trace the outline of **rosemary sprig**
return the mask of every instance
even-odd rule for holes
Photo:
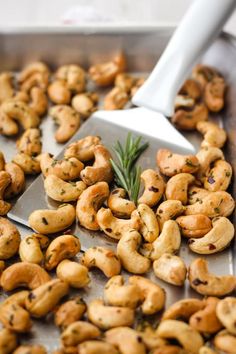
[[[140,182],[141,166],[135,166],[135,164],[140,155],[145,151],[149,144],[147,142],[143,144],[141,143],[142,137],[134,138],[131,133],[128,133],[126,141],[124,148],[118,140],[113,148],[117,158],[117,163],[111,158],[111,163],[114,171],[115,177],[115,183],[126,190],[129,196],[130,200],[134,201],[137,205],[137,201],[140,187]]]

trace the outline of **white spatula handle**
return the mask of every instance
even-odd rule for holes
[[[172,37],[160,59],[149,77],[141,88],[137,92],[132,100],[135,105],[142,106],[162,113],[167,116],[172,116],[174,109],[174,100],[176,95],[195,62],[217,36],[236,5],[236,0],[195,0],[189,9]]]

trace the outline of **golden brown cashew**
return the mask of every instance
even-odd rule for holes
[[[103,304],[103,300],[98,299],[91,301],[88,305],[87,314],[90,321],[94,324],[101,329],[105,330],[116,327],[125,326],[131,326],[134,321],[134,310],[128,307],[107,306]]]
[[[206,86],[204,92],[204,100],[206,104],[210,111],[215,112],[219,112],[224,106],[224,96],[226,88],[225,80],[221,77],[214,77]]]
[[[81,162],[76,158],[75,157],[65,158],[61,160],[57,160],[47,153],[43,153],[40,158],[40,165],[42,172],[45,177],[52,174],[63,180],[68,181],[75,180],[73,179],[78,179],[80,175],[80,173],[84,166],[82,162]]]
[[[38,87],[44,91],[46,91],[48,85],[49,77],[49,72],[35,72],[35,73],[31,75],[28,79],[23,82],[20,87],[22,91],[28,93],[34,86]]]
[[[194,155],[183,155],[172,153],[170,150],[166,149],[159,149],[157,153],[157,164],[160,169],[161,173],[162,173],[167,176],[173,176],[179,173],[195,173],[199,168],[199,163],[198,158]]]
[[[115,253],[110,249],[102,247],[93,247],[86,250],[81,260],[81,263],[89,269],[95,267],[99,268],[104,274],[107,277],[112,277],[119,274],[121,270],[121,265],[119,260]]]
[[[49,70],[47,66],[42,62],[38,61],[39,62],[34,62],[28,65],[21,71],[19,75],[18,80],[21,85],[21,89],[24,91],[28,91],[32,88],[30,87],[37,86],[46,89],[48,82],[49,74]]]
[[[23,170],[17,164],[13,163],[6,163],[5,166],[5,171],[9,174],[11,178],[11,182],[6,189],[4,193],[4,198],[8,199],[13,197],[21,193],[24,188],[25,184],[25,176]]]
[[[91,341],[86,341],[78,345],[78,354],[118,354],[118,352],[115,348],[114,346],[109,343],[108,343],[101,341],[89,340]]]
[[[44,209],[40,210],[36,210],[30,214],[28,221],[30,227],[39,233],[46,234],[50,234],[58,232],[63,230],[70,226],[74,222],[75,218],[75,211],[74,207],[70,204],[63,204],[56,210]]]
[[[42,345],[21,345],[12,353],[15,354],[47,354],[46,350],[45,349]]]
[[[156,216],[154,212],[148,205],[144,204],[139,204],[137,208],[138,209],[134,211],[132,215],[137,215],[140,219],[141,225],[139,230],[145,241],[149,242],[153,242],[158,237],[159,233],[159,225]]]
[[[30,289],[34,289],[49,281],[50,277],[48,273],[41,267],[37,264],[30,263],[26,262],[18,262],[6,268],[3,272],[1,276],[0,282],[2,287],[5,291],[10,291],[16,288],[24,286]]]
[[[212,163],[219,159],[224,160],[224,156],[223,151],[216,147],[208,147],[208,146],[200,149],[196,156],[197,156],[198,159],[200,164],[199,169],[197,173],[197,178],[201,180],[203,180],[207,173]]]
[[[97,222],[101,230],[107,235],[112,238],[116,240],[120,240],[120,239],[124,233],[132,229],[138,230],[140,226],[140,219],[138,215],[134,212],[132,212],[130,219],[120,219],[115,217],[112,213],[110,209],[104,208],[102,208],[98,210],[96,217]]]
[[[194,79],[190,78],[186,80],[180,90],[179,93],[183,95],[188,96],[194,99],[195,100],[201,97],[202,92],[201,85]]]
[[[94,339],[98,338],[101,334],[101,331],[94,325],[90,323],[82,321],[77,321],[73,323],[72,323],[62,332],[61,336],[61,340],[64,347],[76,346],[81,343],[87,340]]]
[[[83,169],[80,174],[82,180],[88,185],[92,185],[98,182],[104,181],[108,183],[112,182],[113,176],[113,172],[112,167],[110,162],[111,156],[110,152],[108,150],[105,146],[101,145],[97,145],[95,146],[94,147],[94,156],[95,160],[93,165],[92,166],[88,166]]]
[[[163,345],[153,351],[152,354],[189,354],[184,349],[178,346],[174,345]]]
[[[209,272],[208,265],[207,261],[201,258],[197,258],[191,263],[189,268],[188,275],[189,282],[191,287],[199,293],[203,295],[214,296],[222,296],[226,295],[230,293],[235,289],[236,283],[236,278],[232,275],[217,276],[214,274]]]
[[[198,82],[199,82],[202,88],[205,88],[206,84],[210,81],[215,77],[217,76],[221,76],[219,72],[214,67],[208,66],[202,64],[198,64],[193,68],[192,73],[192,78],[193,78]]]
[[[93,159],[94,157],[94,147],[101,144],[101,138],[96,136],[86,136],[86,137],[76,141],[71,144],[67,147],[65,151],[64,156],[68,158],[72,157],[76,157],[79,161],[85,162]]]
[[[11,354],[13,351],[17,346],[17,342],[18,342],[16,334],[12,331],[8,329],[4,328],[0,330],[0,352],[3,354]]]
[[[205,104],[203,103],[198,103],[200,104],[196,104],[189,108],[188,106],[186,110],[185,107],[183,107],[177,108],[177,110],[172,117],[171,120],[179,129],[186,130],[195,130],[198,122],[206,121],[208,118],[208,110]]]
[[[122,54],[117,54],[112,61],[107,62],[98,64],[91,66],[89,70],[89,74],[92,80],[99,86],[108,86],[112,84],[114,82],[116,75],[124,71],[126,65],[126,61],[124,55]]]
[[[226,331],[227,330],[223,330],[217,334],[214,339],[214,344],[215,348],[221,352],[229,354],[235,354],[236,340],[235,336],[234,336]]]
[[[227,218],[223,217],[219,217],[212,220],[212,229],[204,236],[199,239],[190,238],[189,243],[189,248],[194,252],[200,254],[211,254],[222,251],[224,249],[229,245],[234,236],[234,227],[232,223]]]
[[[144,183],[144,191],[142,195],[138,200],[138,203],[142,203],[146,204],[151,207],[155,206],[161,198],[163,195],[165,187],[165,183],[161,176],[156,171],[151,169],[148,169],[143,171],[140,177],[142,182]]]
[[[6,100],[12,98],[14,94],[14,90],[12,81],[13,77],[12,73],[8,72],[2,72],[0,75],[0,103],[1,103]]]
[[[186,266],[183,260],[179,257],[171,254],[165,253],[164,253],[161,257],[154,261],[153,265],[153,269],[156,276],[162,280],[168,283],[178,286],[182,286],[184,283],[186,278],[187,270]]]
[[[71,182],[67,182],[54,175],[49,175],[45,178],[44,183],[44,188],[47,195],[54,200],[62,202],[68,202],[76,200],[86,188],[86,184],[82,181],[78,181],[73,183]]]
[[[4,216],[5,215],[7,214],[11,207],[11,204],[3,200],[6,188],[10,185],[11,181],[11,177],[9,173],[5,171],[0,171],[0,215]]]
[[[72,107],[64,105],[56,105],[58,106],[53,106],[49,111],[49,116],[51,116],[55,122],[59,127],[56,132],[55,134],[55,138],[58,143],[64,143],[66,142],[73,136],[80,126],[80,117],[79,113],[75,111]]]
[[[48,87],[48,95],[51,101],[55,104],[61,105],[69,104],[71,100],[71,92],[68,88],[66,82],[65,82],[61,80],[54,80]]]
[[[20,234],[15,225],[11,223],[8,219],[1,217],[0,218],[0,259],[3,260],[8,259],[15,255],[17,252],[20,244],[20,240],[21,240]]]
[[[156,330],[152,328],[152,326],[147,324],[145,321],[144,328],[143,327],[142,322],[139,329],[139,325],[136,329],[141,338],[142,338],[143,342],[148,350],[153,350],[153,349],[165,346],[167,343],[167,341],[161,338],[156,334]]]
[[[56,311],[55,316],[55,323],[56,325],[64,330],[67,326],[76,321],[79,321],[82,317],[86,311],[87,307],[86,303],[84,301],[81,297],[77,297],[68,301],[67,301],[61,305],[60,306]]]
[[[186,299],[180,300],[176,302],[172,305],[163,313],[162,320],[172,319],[176,319],[177,320],[179,319],[187,321],[192,315],[198,311],[200,311],[204,306],[204,302],[201,300],[193,298],[188,298]]]
[[[80,225],[90,230],[99,230],[99,225],[97,221],[97,211],[109,196],[109,185],[105,182],[98,182],[84,190],[79,197],[76,208],[76,214]]]
[[[220,300],[218,298],[214,297],[208,297],[204,302],[204,308],[194,313],[190,318],[189,323],[191,327],[202,333],[215,333],[219,331],[222,327],[222,325],[218,319],[216,315],[216,307]]]
[[[143,294],[144,300],[141,307],[142,311],[145,315],[151,315],[163,309],[165,305],[165,300],[166,298],[164,289],[162,289],[159,285],[148,279],[141,276],[131,276],[129,279],[130,284],[138,286],[142,294]]]
[[[216,310],[216,314],[218,318],[223,325],[231,334],[235,335],[236,333],[235,323],[236,307],[236,298],[232,297],[227,297],[224,299],[220,300],[217,304]]]
[[[195,203],[191,205],[187,205],[185,211],[185,215],[190,215],[203,214],[211,218],[217,217],[219,216],[223,216],[227,217],[227,216],[231,215],[235,207],[235,202],[231,195],[228,193],[224,191],[219,191],[211,193],[202,199],[200,199]]]
[[[66,82],[66,85],[71,92],[75,93],[79,93],[84,91],[86,82],[85,72],[80,66],[76,65],[63,65],[56,71],[55,75],[56,79],[62,80]]]
[[[156,213],[156,214],[160,228],[161,231],[163,228],[164,223],[169,220],[173,219],[180,215],[184,212],[185,208],[180,201],[174,200],[169,200],[162,202],[158,207]]]
[[[232,169],[231,165],[227,162],[223,160],[217,160],[214,164],[213,168],[212,168],[208,171],[204,180],[204,188],[208,190],[213,192],[218,191],[223,191],[227,190],[232,178]]]
[[[112,90],[108,92],[108,93],[104,98],[104,109],[107,110],[118,110],[123,109],[129,100],[129,96],[125,90],[119,87],[115,86]]]
[[[31,156],[36,156],[40,154],[41,152],[42,145],[41,140],[41,133],[39,129],[37,128],[29,128],[24,132],[20,138],[16,143],[17,149],[19,153],[24,153]]]
[[[90,281],[90,279],[88,273],[88,268],[82,265],[77,262],[74,262],[67,259],[65,259],[57,266],[56,273],[59,279],[66,281],[71,287],[78,288],[82,288],[86,286]]]
[[[139,88],[143,85],[146,80],[145,78],[138,78],[137,80],[136,78],[134,85],[131,89],[131,97],[133,97]]]
[[[61,298],[68,294],[69,290],[69,287],[67,283],[62,281],[58,279],[53,279],[33,290],[29,294],[25,302],[26,308],[30,313],[34,317],[43,317],[53,310],[59,302]]]
[[[19,129],[17,123],[13,120],[5,113],[0,108],[0,134],[8,136],[13,136],[17,134]]]
[[[0,171],[4,170],[5,168],[5,159],[3,154],[0,150]]]
[[[192,205],[193,204],[201,200],[207,196],[211,194],[211,192],[203,188],[202,188],[195,186],[190,186],[188,195],[189,199],[188,198],[188,203]]]
[[[121,73],[117,75],[115,79],[114,85],[122,89],[129,94],[132,88],[135,84],[135,78],[131,76],[127,73]]]
[[[212,228],[212,224],[210,218],[205,215],[201,214],[197,214],[195,215],[179,216],[176,220],[181,230],[181,234],[185,237],[189,238],[193,237],[194,238],[200,238],[207,234]]]
[[[40,162],[38,158],[24,153],[19,153],[13,157],[12,162],[13,162],[19,166],[24,172],[26,174],[39,174],[41,171]]]
[[[176,339],[187,352],[188,353],[194,354],[198,354],[198,352],[201,346],[203,346],[204,342],[202,337],[201,336],[196,330],[192,328],[187,324],[181,321],[173,320],[165,320],[160,323],[160,324],[157,329],[157,334],[162,338],[172,338]]]
[[[43,249],[47,247],[49,243],[50,242],[48,237],[40,234],[30,234],[32,235],[25,236],[25,237],[20,243],[19,250],[19,254],[21,261],[31,263],[40,264],[44,261],[44,256],[41,249]]]
[[[110,194],[107,202],[108,206],[111,210],[114,215],[119,218],[128,218],[130,217],[132,212],[136,209],[136,204],[128,199],[125,199],[127,195],[126,191],[122,188],[115,188]]]
[[[51,270],[57,266],[63,259],[66,259],[75,257],[78,252],[80,251],[81,247],[79,238],[77,236],[71,235],[67,234],[69,235],[64,235],[56,237],[50,244],[47,249],[45,255],[45,267],[47,270]]]
[[[123,276],[119,275],[116,275],[111,278],[106,284],[104,288],[104,297],[105,303],[106,303],[113,306],[118,306],[125,307],[136,308],[139,303],[143,300],[143,296],[141,292],[139,287],[135,284],[124,284],[124,280]],[[132,278],[129,278],[129,282],[130,280]]]
[[[226,133],[224,129],[219,127],[217,124],[207,121],[205,122],[201,122],[197,123],[196,128],[204,137],[204,139],[201,144],[202,147],[206,147],[210,146],[213,147],[222,148],[224,145],[226,141],[227,137]]]
[[[88,92],[84,93],[78,94],[74,96],[71,103],[73,108],[85,119],[86,119],[93,113],[97,110],[97,106],[98,100],[99,99],[97,94],[93,92]]]
[[[32,87],[31,91],[30,92],[31,101],[30,105],[33,110],[40,116],[42,116],[46,113],[48,106],[48,100],[46,95],[43,89],[39,87]]]
[[[146,349],[141,337],[137,331],[128,327],[118,327],[109,330],[105,332],[105,340],[113,345],[118,349],[121,354],[146,354]]]
[[[137,274],[141,274],[145,273],[149,270],[151,263],[149,259],[139,253],[138,250],[141,243],[141,235],[137,230],[131,229],[122,233],[122,236],[118,243],[117,248],[117,253],[123,267],[123,268],[131,273]]]
[[[181,201],[183,205],[186,205],[188,201],[188,191],[189,185],[193,184],[195,181],[195,177],[192,175],[188,173],[179,173],[169,179],[166,185],[165,195],[167,200],[177,200]]]

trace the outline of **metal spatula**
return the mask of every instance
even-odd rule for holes
[[[145,139],[150,141],[150,147],[141,157],[140,163],[143,168],[155,167],[155,153],[160,148],[166,148],[184,154],[194,153],[194,146],[178,132],[165,117],[173,114],[175,97],[194,63],[213,40],[217,36],[236,4],[236,0],[195,0],[182,21],[169,43],[161,58],[146,82],[133,98],[133,103],[142,107],[120,111],[97,111],[81,128],[68,144],[87,135],[100,135],[105,145],[111,147],[116,140],[124,141],[128,131],[133,131],[142,135]],[[18,200],[8,215],[11,219],[28,226],[28,218],[31,212],[37,209],[42,209],[50,207],[57,207],[57,203],[48,199],[45,195],[42,176],[39,176]],[[76,226],[76,230],[71,231],[80,236],[81,243],[84,250],[94,245],[102,245],[113,242],[99,233],[95,233]],[[62,151],[57,158],[63,158]]]

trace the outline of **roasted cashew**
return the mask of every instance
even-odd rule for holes
[[[88,319],[94,324],[101,329],[105,330],[116,327],[125,326],[131,326],[134,321],[134,310],[128,307],[107,306],[103,304],[103,300],[97,299],[92,301],[88,304],[87,313]]]
[[[117,75],[118,74],[124,71],[126,65],[126,61],[124,55],[122,54],[118,54],[118,55],[114,57],[112,61],[107,62],[98,64],[91,66],[89,70],[89,74],[92,80],[99,86],[107,86],[112,85]]]
[[[179,173],[169,179],[166,185],[165,195],[167,200],[177,200],[181,201],[183,205],[186,205],[188,201],[188,187],[195,182],[195,177],[192,175],[188,173]]]
[[[234,236],[234,225],[230,222],[228,218],[223,217],[219,217],[212,220],[212,229],[204,236],[199,239],[190,238],[189,243],[189,248],[194,252],[200,254],[211,254],[219,252],[226,248],[230,243]]]
[[[46,251],[45,256],[45,267],[47,270],[51,270],[57,266],[62,260],[75,257],[80,250],[81,248],[80,242],[79,238],[73,235],[63,235],[55,238],[49,245]]]
[[[13,157],[12,162],[16,164],[23,170],[25,174],[39,174],[41,171],[40,162],[38,158],[24,153],[19,153]]]
[[[191,205],[187,205],[185,211],[185,215],[190,215],[203,214],[211,218],[217,217],[219,216],[223,216],[227,217],[227,216],[231,215],[235,207],[235,202],[231,195],[228,193],[224,191],[219,191],[211,193],[202,199],[200,199],[195,203]]]
[[[219,159],[224,160],[224,156],[223,151],[216,147],[207,146],[200,149],[196,156],[197,156],[200,165],[197,174],[197,178],[201,180],[204,180],[204,178],[206,175],[212,163]]]
[[[75,111],[72,107],[65,105],[57,105],[52,107],[51,107],[49,111],[49,116],[51,116],[55,122],[59,127],[56,132],[55,134],[55,138],[58,143],[64,143],[68,141],[75,133],[79,128],[80,126],[80,117],[79,113]]]
[[[189,320],[190,317],[197,312],[201,310],[204,306],[204,302],[201,300],[193,298],[186,298],[188,299],[183,299],[178,301],[173,304],[166,310],[165,311],[162,316],[162,320],[172,319],[176,320],[180,319],[184,321]]]
[[[118,243],[117,248],[117,253],[122,265],[124,269],[131,273],[137,274],[141,274],[145,273],[149,270],[151,263],[149,259],[137,252],[141,242],[141,235],[137,230],[131,229],[122,233],[122,236]]]
[[[48,106],[48,100],[46,95],[43,89],[39,87],[32,87],[30,94],[31,99],[30,106],[36,113],[37,115],[42,116],[46,113]]]
[[[8,220],[8,219],[1,217],[0,218],[0,259],[3,260],[8,259],[14,256],[17,252],[20,244],[20,240],[21,240],[20,234],[15,225]]]
[[[76,157],[79,161],[85,162],[93,159],[94,157],[94,147],[101,144],[101,138],[96,136],[86,136],[86,137],[76,141],[71,144],[67,147],[65,151],[64,156],[68,158],[72,157]]]
[[[115,217],[112,213],[110,209],[104,208],[102,208],[98,210],[96,217],[97,222],[101,230],[107,235],[112,238],[116,240],[120,240],[124,233],[127,232],[132,229],[138,230],[140,227],[140,219],[138,215],[134,212],[132,212],[130,219],[120,219]]]
[[[57,160],[47,153],[43,153],[40,158],[40,165],[43,175],[46,177],[51,174],[52,174],[63,180],[68,181],[75,180],[73,179],[78,179],[80,175],[80,173],[84,166],[82,162],[81,162],[76,158],[75,157],[65,158],[61,160]]]
[[[181,234],[185,237],[189,238],[193,237],[194,238],[200,238],[207,234],[212,228],[212,224],[210,219],[208,216],[201,214],[197,214],[195,215],[191,215],[181,216],[176,219],[176,221],[178,224],[181,230]]]
[[[200,98],[202,93],[201,87],[199,83],[194,79],[190,78],[188,78],[184,83],[179,92],[180,94],[191,97],[192,98],[195,100]]]
[[[11,182],[7,187],[5,190],[4,194],[4,198],[7,199],[11,198],[21,193],[24,188],[25,184],[25,176],[23,171],[21,168],[21,167],[14,163],[6,163],[5,166],[5,171],[9,174],[11,178]]]
[[[47,66],[42,62],[34,62],[25,67],[19,75],[18,80],[21,85],[21,89],[24,91],[28,92],[32,87],[36,86],[41,88],[44,90],[47,88],[49,76],[49,70]]]
[[[193,78],[198,82],[199,82],[202,88],[205,88],[206,84],[211,81],[214,77],[219,76],[220,76],[219,72],[213,67],[204,65],[202,64],[198,64],[193,68],[192,73],[192,78]]]
[[[226,88],[225,80],[221,77],[214,77],[206,86],[204,92],[204,100],[209,110],[213,112],[219,112],[224,106],[224,96]]]
[[[159,149],[157,153],[157,164],[160,169],[161,173],[165,175],[170,177],[175,175],[179,173],[195,173],[199,168],[199,163],[198,158],[194,155],[183,155],[172,153],[170,150],[166,149]]]
[[[127,195],[126,191],[122,188],[115,188],[110,194],[107,202],[108,206],[111,210],[114,215],[119,218],[128,218],[130,217],[132,212],[136,209],[136,206],[134,202],[129,200],[130,199],[125,199],[126,195]]]
[[[164,223],[162,231],[158,238],[152,243],[148,243],[143,245],[142,253],[148,257],[152,260],[156,260],[160,258],[164,253],[173,254],[177,252],[179,250],[181,242],[181,236],[178,225],[175,221],[171,220],[169,220]]]
[[[6,164],[5,159],[3,153],[0,151],[0,171],[4,170],[5,168],[5,162]]]
[[[12,353],[15,354],[47,354],[46,350],[45,349],[42,345],[21,345]]]
[[[5,201],[4,200],[4,195],[7,187],[10,185],[11,181],[11,177],[9,173],[5,171],[0,171],[0,215],[3,216],[7,214],[11,207],[11,204]]]
[[[213,147],[222,148],[224,145],[226,141],[227,137],[226,133],[224,129],[219,127],[217,124],[207,121],[203,122],[198,122],[196,126],[196,128],[204,137],[204,139],[201,144],[202,147],[206,147],[210,146]]]
[[[203,346],[204,342],[202,337],[199,333],[199,332],[192,328],[187,324],[181,321],[175,320],[165,320],[160,323],[160,324],[157,329],[157,334],[162,338],[172,338],[176,339],[187,352],[188,353],[194,354],[198,354],[198,352],[201,346]]]
[[[230,333],[229,333],[225,330],[223,330],[216,335],[214,339],[214,345],[216,349],[220,351],[220,353],[234,354],[235,352],[236,342],[236,338]]]
[[[70,204],[63,204],[56,210],[44,209],[40,210],[36,210],[30,214],[28,221],[30,227],[39,233],[46,234],[50,234],[58,232],[63,230],[70,226],[74,222],[75,218],[75,211],[74,207]]]
[[[110,344],[102,341],[94,340],[89,340],[91,341],[86,341],[78,345],[78,354],[118,354],[118,352],[113,345]]]
[[[151,169],[148,169],[143,171],[140,177],[142,182],[144,183],[144,191],[142,195],[138,200],[138,203],[142,203],[146,204],[151,207],[155,206],[161,198],[163,195],[165,187],[165,183],[162,177],[156,171]]]
[[[32,235],[25,236],[25,238],[21,240],[19,248],[19,254],[21,261],[26,262],[38,264],[42,263],[44,259],[44,256],[41,249],[43,249],[47,247],[49,243],[49,238],[46,236],[39,234],[30,234]]]
[[[190,107],[184,108],[186,107],[179,107],[174,114],[171,119],[172,123],[174,123],[179,129],[186,130],[192,130],[196,129],[196,126],[198,122],[206,121],[208,118],[208,111],[207,106],[203,103],[198,103],[189,108]]]
[[[84,93],[78,94],[74,96],[71,103],[73,108],[85,119],[86,119],[93,113],[97,110],[98,95],[95,93],[91,92],[88,92]]]
[[[59,263],[57,267],[56,272],[58,278],[67,282],[71,287],[76,288],[82,288],[86,286],[90,281],[90,279],[88,275],[88,268],[82,265],[77,262],[74,262],[67,259],[66,259]]]
[[[115,86],[120,88],[129,94],[130,93],[132,88],[135,84],[135,78],[130,75],[127,73],[121,73],[116,76],[114,84]]]
[[[176,345],[167,345],[169,344],[161,346],[160,347],[155,349],[152,353],[153,354],[187,354],[190,352],[187,352],[182,348]]]
[[[104,98],[104,109],[107,110],[118,110],[123,109],[128,102],[129,100],[129,96],[126,91],[119,87],[115,86],[112,90],[108,92],[108,93]]]
[[[60,306],[56,311],[55,316],[55,323],[56,325],[64,330],[67,326],[75,322],[80,320],[86,311],[87,307],[87,306],[83,299],[79,297],[77,297],[68,301],[67,301],[61,305]]]
[[[71,92],[67,86],[66,82],[65,82],[61,80],[54,80],[48,87],[48,95],[50,99],[54,104],[63,105],[70,104],[71,98]]]
[[[56,79],[62,80],[66,82],[66,85],[71,92],[74,93],[79,93],[84,91],[86,82],[85,72],[80,66],[76,65],[63,65],[56,71],[55,75]]]
[[[208,190],[213,192],[218,191],[223,191],[227,190],[232,178],[232,169],[231,165],[227,162],[223,160],[217,160],[214,164],[213,168],[212,168],[208,171],[204,180],[204,188]]]
[[[189,111],[193,110],[195,104],[195,100],[189,96],[188,95],[184,95],[179,93],[175,98],[174,104],[175,110],[176,112],[179,108],[180,110],[187,109],[185,110]]]
[[[13,136],[17,134],[19,129],[17,123],[12,119],[5,113],[0,108],[0,134],[8,136]]]
[[[179,257],[171,254],[165,253],[161,256],[161,257],[154,261],[153,266],[154,274],[160,279],[164,281],[173,285],[180,286],[184,284],[186,278],[187,270],[186,266],[183,260]]]
[[[41,138],[41,133],[39,129],[37,128],[29,128],[24,132],[20,138],[16,143],[17,149],[19,153],[24,153],[31,156],[36,156],[40,154],[41,152],[42,147]]]
[[[105,340],[109,343],[113,345],[118,349],[121,354],[146,354],[146,349],[141,337],[138,332],[131,328],[127,327],[118,327],[109,330],[105,332]]]
[[[167,343],[167,341],[161,338],[156,334],[156,330],[151,327],[153,326],[145,324],[143,329],[142,322],[139,329],[139,325],[136,329],[138,332],[138,333],[142,339],[145,346],[148,350],[153,350],[153,349],[165,346]]]
[[[80,225],[90,230],[99,230],[99,225],[97,221],[97,212],[98,210],[109,196],[109,185],[105,182],[98,182],[84,190],[79,197],[76,208],[76,214]]]
[[[201,258],[198,258],[191,262],[188,273],[188,278],[191,286],[194,290],[203,295],[212,296],[222,296],[226,295],[230,293],[235,289],[236,283],[236,278],[232,275],[228,275],[218,276],[214,274],[209,272],[208,265],[207,261]]]
[[[189,323],[191,327],[202,333],[210,333],[210,334],[218,332],[222,327],[221,323],[218,319],[216,315],[216,307],[220,300],[218,298],[214,297],[208,297],[204,302],[204,308],[194,313],[190,318]]]
[[[129,279],[129,283],[133,285],[137,285],[143,295],[144,300],[141,306],[142,312],[146,315],[151,315],[163,309],[165,305],[165,301],[166,297],[164,289],[162,289],[159,285],[148,279],[141,276],[131,276]]]
[[[94,267],[98,268],[103,272],[106,277],[112,277],[119,274],[121,270],[121,265],[119,260],[115,253],[110,249],[102,247],[93,247],[86,250],[81,260],[81,263],[89,269]]]
[[[156,216],[154,212],[148,205],[144,204],[139,204],[137,208],[133,213],[132,215],[138,215],[140,219],[141,225],[139,230],[146,242],[153,242],[158,237],[159,233],[159,225]]]
[[[211,192],[203,188],[202,188],[195,186],[190,186],[188,193],[188,203],[192,205],[201,200],[207,196],[211,194]]]
[[[77,321],[73,323],[72,323],[62,332],[61,336],[61,340],[64,347],[75,347],[79,344],[85,341],[98,338],[101,334],[101,331],[94,325],[90,323],[83,321]]]
[[[88,166],[83,169],[80,174],[81,178],[87,186],[88,185],[92,185],[98,182],[104,181],[108,183],[112,182],[113,176],[113,172],[112,167],[110,162],[111,156],[110,152],[108,150],[105,146],[101,145],[98,145],[94,146],[94,156],[95,160],[93,165],[92,166]]]
[[[3,272],[1,276],[0,282],[2,287],[4,291],[10,291],[16,288],[24,286],[30,289],[34,289],[49,281],[50,277],[48,273],[41,267],[37,264],[30,263],[26,262],[17,262],[6,268]]]
[[[131,89],[131,97],[133,97],[138,90],[144,83],[147,80],[144,78],[138,78],[137,80],[136,78],[134,85]]]
[[[17,346],[17,342],[18,342],[16,334],[10,330],[5,328],[4,328],[0,330],[0,350],[1,354],[11,354]]]
[[[169,220],[173,219],[180,215],[184,212],[185,208],[180,201],[174,200],[169,200],[162,202],[158,207],[156,213],[156,214],[160,228],[160,230],[162,230],[165,222]]]
[[[13,77],[12,73],[8,72],[2,72],[0,75],[0,103],[1,103],[6,100],[12,98],[14,94],[14,90],[12,81]]]
[[[28,296],[25,303],[27,309],[33,317],[43,317],[53,310],[61,299],[63,297],[69,293],[69,287],[67,283],[62,281],[58,279],[54,279],[46,283],[31,291]]]
[[[218,318],[223,325],[227,330],[229,332],[234,335],[236,334],[235,322],[236,312],[236,299],[233,297],[227,297],[219,301],[216,308],[216,314]]]
[[[68,202],[76,200],[86,188],[86,184],[85,183],[81,181],[73,182],[67,182],[54,175],[49,175],[45,178],[44,183],[44,188],[47,195],[54,200],[62,202]]]
[[[113,306],[118,306],[125,307],[136,308],[139,303],[143,300],[143,296],[141,292],[139,287],[135,284],[124,284],[124,280],[123,276],[119,275],[116,275],[111,278],[106,284],[104,288],[104,297],[105,303],[106,303]],[[132,278],[129,278],[129,282],[130,280]]]

